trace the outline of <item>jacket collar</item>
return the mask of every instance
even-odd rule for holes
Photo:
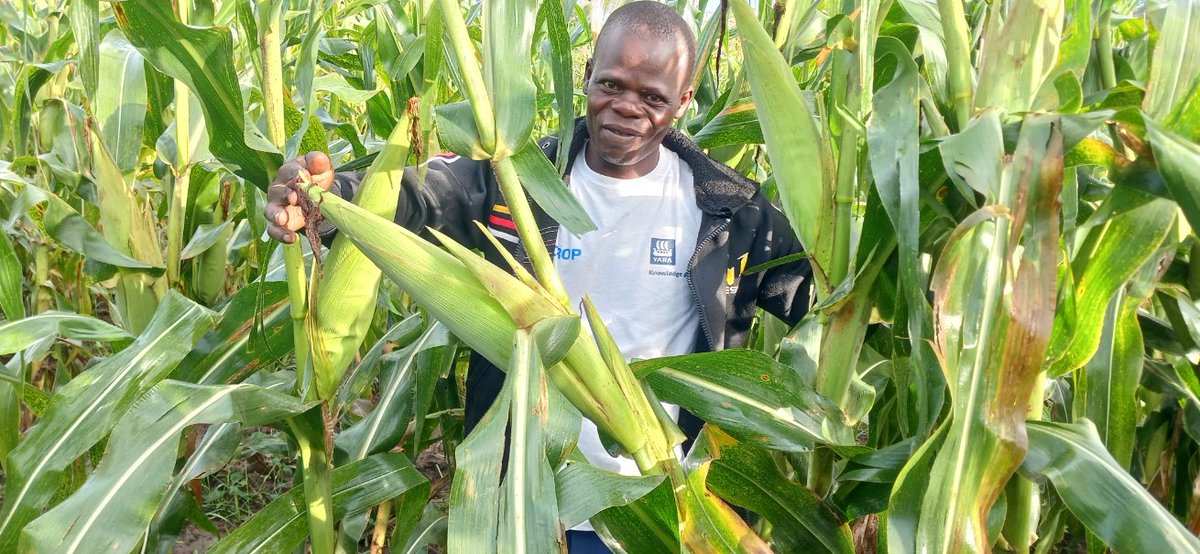
[[[743,176],[727,166],[711,159],[689,138],[682,132],[672,127],[664,137],[663,145],[678,155],[692,170],[698,208],[707,214],[727,217],[750,200],[759,187],[757,183]],[[566,169],[568,176],[575,160],[584,147],[589,137],[585,119],[579,116],[575,123],[575,128]]]

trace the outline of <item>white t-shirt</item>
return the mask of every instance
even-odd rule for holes
[[[577,307],[585,294],[591,299],[626,359],[642,359],[692,353],[700,318],[685,274],[694,251],[702,215],[696,203],[691,168],[673,152],[660,145],[658,165],[647,175],[633,179],[617,179],[599,174],[589,167],[581,150],[572,167],[568,186],[599,228],[578,237],[561,227],[556,240],[555,263],[571,302]],[[579,443],[580,452],[595,466],[629,475],[639,474],[636,464],[630,458],[609,456],[599,440],[595,425],[585,417]],[[664,404],[673,417],[678,417],[678,407]]]

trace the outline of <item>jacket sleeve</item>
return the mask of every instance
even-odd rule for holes
[[[790,325],[798,323],[809,310],[812,282],[812,269],[807,257],[788,261],[765,270],[758,291],[758,306]],[[772,260],[779,260],[804,254],[804,250],[783,213],[768,202],[765,211],[767,233],[760,233],[760,238],[770,250]]]
[[[396,223],[428,239],[432,238],[426,229],[433,228],[468,246],[478,247],[482,236],[473,221],[485,219],[487,209],[494,201],[489,183],[492,178],[490,165],[485,161],[478,161],[463,157],[445,157],[437,156],[426,162],[424,179],[419,175],[419,167],[405,167],[395,219]],[[358,172],[336,173],[332,191],[347,200],[352,200],[365,174]],[[323,235],[332,230],[321,229]]]

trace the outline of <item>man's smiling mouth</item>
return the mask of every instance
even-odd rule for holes
[[[606,126],[602,126],[602,130],[606,131],[613,136],[623,139],[628,139],[637,138],[641,134],[631,129],[614,126],[604,125]]]

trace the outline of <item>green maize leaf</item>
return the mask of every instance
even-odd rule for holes
[[[1128,292],[1118,290],[1107,309],[1097,352],[1077,374],[1076,387],[1072,404],[1076,419],[1086,418],[1094,422],[1105,446],[1122,467],[1129,469],[1135,448],[1137,424],[1139,420],[1137,392],[1141,384],[1145,347],[1141,328],[1138,323],[1138,309],[1153,292],[1155,279],[1161,256],[1153,256],[1139,269]]]
[[[1029,422],[1028,427],[1029,451],[1022,466],[1022,472],[1032,477],[1047,477],[1054,485],[1055,491],[1069,510],[1088,530],[1116,552],[1200,552],[1200,541],[1154,498],[1109,455],[1090,421],[1084,419],[1072,424],[1041,422]]]
[[[439,105],[433,110],[437,121],[437,130],[442,146],[458,155],[478,160],[490,158],[488,154],[483,148],[477,127],[470,111],[471,105],[466,101]]]
[[[538,334],[519,329],[515,334],[512,362],[500,394],[473,432],[456,449],[457,473],[451,489],[448,545],[451,550],[516,552],[527,551],[556,552],[561,538],[553,472],[546,450],[563,450],[562,445],[553,444],[566,438],[573,442],[578,433],[578,419],[551,398],[534,338]],[[563,417],[573,424],[570,435],[563,433]],[[507,459],[507,469],[502,481],[499,460]],[[506,457],[504,456],[506,427],[510,430]]]
[[[1196,172],[1197,163],[1200,163],[1200,145],[1159,125],[1155,120],[1147,119],[1147,129],[1156,162],[1172,198],[1177,202],[1183,214],[1192,227],[1200,229],[1200,177]]]
[[[161,486],[170,481],[182,432],[192,425],[239,421],[249,425],[263,425],[302,411],[302,404],[297,398],[251,385],[203,386],[165,380],[158,385],[118,422],[108,442],[107,454],[82,488],[66,500],[25,527],[21,548],[69,553],[91,551],[97,543],[118,551],[131,549],[149,524],[157,506],[168,491]]]
[[[241,439],[240,430],[245,421],[220,424],[209,427],[182,468],[176,474],[177,488],[187,482],[210,474],[219,470],[233,457]],[[258,373],[249,377],[243,384],[256,386],[266,390],[277,392],[289,392],[295,389],[295,372],[285,370],[271,373]]]
[[[753,101],[744,100],[733,104],[720,112],[705,124],[693,138],[697,145],[703,148],[714,148],[723,146],[765,143],[763,133]]]
[[[559,519],[564,527],[571,528],[591,518],[601,511],[612,507],[625,506],[649,493],[664,481],[664,475],[632,476],[625,476],[600,469],[585,462],[568,461],[555,475],[555,490],[559,507]]]
[[[561,4],[557,2],[542,2],[539,11],[539,19],[544,22],[550,51],[549,62],[554,85],[554,90],[558,121],[558,146],[556,158],[556,168],[559,175],[564,175],[575,126],[574,93],[571,52],[571,39],[567,23],[567,17]]]
[[[230,220],[215,224],[201,224],[197,226],[196,231],[181,251],[180,259],[185,260],[197,257],[217,245],[222,237],[227,238],[228,232],[232,230],[234,221]],[[222,242],[219,247],[225,247]]]
[[[888,497],[892,491],[902,468],[909,459],[916,444],[916,437],[911,437],[870,452],[852,457],[847,463],[838,477],[839,487],[833,500],[846,520],[852,521],[863,515],[881,513],[888,509]]]
[[[47,413],[9,456],[4,508],[0,515],[0,551],[14,551],[22,528],[39,513],[55,492],[59,474],[72,462],[105,436],[123,413],[167,374],[192,347],[200,336],[215,324],[215,314],[171,291],[164,299],[151,322],[132,344],[117,354],[95,364],[77,376],[56,393]]]
[[[379,268],[346,237],[340,235],[335,238],[324,264],[322,278],[317,286],[314,309],[315,317],[309,335],[314,350],[312,358],[318,398],[331,399],[345,372],[365,337],[367,329],[375,311],[377,295],[382,274]],[[407,112],[399,121],[384,147],[372,163],[355,195],[354,201],[357,206],[388,220],[394,219],[400,194],[404,169],[412,151],[410,119]]]
[[[1082,271],[1076,270],[1076,281],[1074,294],[1074,316],[1062,312],[1056,316],[1054,330],[1046,358],[1049,376],[1057,377],[1083,366],[1094,354],[1099,345],[1105,310],[1115,292],[1155,253],[1173,225],[1176,206],[1168,200],[1152,199],[1147,202],[1144,194],[1117,186],[1105,201],[1117,215],[1105,224],[1092,230],[1097,236],[1096,248],[1081,260],[1082,252],[1076,256],[1077,260],[1085,262]]]
[[[1053,81],[1048,79],[1057,62],[1064,18],[1063,0],[1016,0],[1008,17],[1001,26],[990,26],[983,39],[987,46],[983,48],[979,68],[979,78],[974,105],[977,110],[997,108],[1009,113],[1030,112],[1040,88],[1046,83],[1053,89]]]
[[[532,334],[523,330],[517,332],[514,343],[513,362],[505,381],[512,381],[507,471],[503,478],[497,544],[500,552],[539,552],[550,554],[560,551],[561,532],[558,525],[559,516],[555,488],[554,473],[546,456],[546,430],[555,414],[551,413],[547,390],[548,386],[537,344]]]
[[[415,66],[423,57],[425,46],[424,37],[413,34],[402,27],[408,23],[400,23],[392,9],[386,6],[374,6],[376,20],[375,31],[377,53],[382,60],[379,64],[387,75],[404,76],[414,72]],[[393,92],[399,91],[397,87],[392,86]]]
[[[20,438],[20,422],[22,417],[20,400],[13,385],[7,382],[0,382],[0,469],[8,471],[6,459],[9,453],[18,445]],[[0,373],[5,372],[1,368]]]
[[[154,147],[159,139],[166,131],[167,127],[172,120],[170,107],[174,96],[174,81],[156,69],[147,60],[143,64],[147,82],[147,116],[144,122],[142,142],[149,147]]]
[[[425,49],[422,59],[422,68],[419,112],[421,131],[421,139],[427,153],[440,150],[434,128],[435,121],[434,108],[440,101],[441,91],[443,86],[445,61],[443,26],[440,3],[431,2],[424,16],[424,38]]]
[[[533,141],[531,141],[512,156],[512,160],[523,187],[537,204],[548,214],[574,235],[581,235],[598,228],[576,198],[568,189],[554,167]]]
[[[43,359],[55,342],[55,335],[47,335],[19,354],[13,356],[8,363],[0,366],[0,386],[10,386],[15,391],[16,397],[34,416],[40,417],[44,416],[50,403],[50,394],[28,384],[23,377],[23,368],[32,361]],[[4,458],[0,463],[0,467],[4,467],[8,471],[8,453],[15,447],[19,425],[14,423],[10,428],[13,442],[4,445]],[[10,414],[10,416],[19,418],[22,414],[18,411]]]
[[[424,516],[431,511],[440,512],[437,507],[428,503],[431,488],[428,483],[426,485],[415,487],[392,501],[393,510],[396,520],[391,537],[392,552],[413,552],[413,550],[399,548],[413,541],[421,541],[423,535],[428,532],[428,521],[422,521]],[[445,516],[439,513],[442,524],[442,541],[438,544],[445,544]]]
[[[59,62],[52,64],[36,64],[30,63],[24,64],[16,76],[8,128],[13,131],[13,148],[15,156],[22,156],[28,154],[28,144],[32,128],[31,122],[34,105],[34,99],[40,90],[67,62]]]
[[[1005,151],[999,115],[995,110],[989,110],[972,119],[965,129],[941,142],[939,152],[948,175],[964,197],[973,203],[976,192],[992,199],[997,195],[996,189],[999,185]]]
[[[314,134],[319,133],[320,138],[324,139],[324,131],[319,121],[315,116],[317,105],[314,83],[314,77],[319,42],[324,35],[321,28],[322,17],[330,8],[332,0],[314,0],[308,7],[307,29],[300,44],[300,53],[296,62],[295,90],[304,108],[299,125],[285,129],[289,136],[285,145],[285,159],[291,159],[300,154],[315,150],[328,151],[327,142],[324,148],[318,148],[314,142]],[[295,110],[289,94],[284,94],[285,111]]]
[[[629,554],[673,554],[681,552],[681,545],[678,533],[679,515],[670,480],[664,479],[658,486],[635,501],[603,510],[589,519],[595,530],[612,550]]]
[[[384,361],[385,369],[380,378],[380,385],[375,395],[378,400],[373,410],[365,417],[340,433],[335,440],[335,457],[340,460],[355,461],[376,453],[389,450],[396,446],[403,437],[409,424],[409,415],[412,405],[412,389],[415,372],[420,371],[419,362],[433,363],[439,367],[447,365],[445,360],[424,358],[420,355],[430,349],[445,349],[452,339],[441,324],[433,323],[416,340]]]
[[[353,515],[360,514],[413,488],[428,482],[402,453],[383,453],[337,468],[332,471],[333,505],[333,517],[338,520]],[[297,487],[274,500],[243,524],[221,540],[208,551],[212,554],[253,554],[268,553],[287,554],[301,546],[308,534],[308,523],[302,490]]]
[[[143,57],[125,38],[119,30],[115,29],[106,34],[99,46],[99,60],[101,73],[105,79],[105,86],[100,89],[100,94],[94,96],[94,114],[104,134],[104,142],[116,165],[123,174],[130,174],[136,169],[141,151],[143,125],[147,111],[147,83]]]
[[[166,270],[162,264],[156,265],[133,258],[115,248],[89,223],[72,207],[58,196],[32,185],[26,185],[24,191],[34,203],[46,202],[42,222],[48,234],[66,248],[81,254],[90,260],[121,268],[145,270],[151,275],[160,275]]]
[[[238,79],[232,66],[233,54],[232,34],[227,28],[184,26],[175,19],[171,4],[152,0],[127,0],[111,4],[117,23],[129,40],[156,69],[186,84],[201,104],[209,136],[208,149],[239,176],[258,187],[265,190],[270,181],[269,177],[282,162],[282,157],[253,125],[247,125]]]
[[[1049,96],[1052,89],[1054,98],[1047,107],[1065,113],[1077,112],[1082,106],[1083,91],[1078,78],[1072,73],[1063,73],[1042,87],[1042,91],[1035,103],[1035,107],[1043,102],[1043,96]]]
[[[853,445],[853,436],[838,407],[814,391],[796,371],[759,352],[750,350],[726,350],[717,352],[668,357],[636,362],[632,366],[636,375],[647,382],[661,400],[679,405],[744,442],[790,451],[807,451],[816,444]]]
[[[532,65],[511,62],[527,58],[531,49],[538,4],[533,0],[483,0],[482,5],[482,19],[483,39],[481,47],[483,60],[483,77],[495,116],[495,145],[492,151],[492,158],[498,160],[508,157],[523,147],[529,140],[534,124],[536,88],[532,76]],[[472,102],[486,101],[481,98],[470,98]]]
[[[810,490],[781,473],[769,450],[747,443],[739,442],[713,426],[708,426],[696,442],[698,450],[689,455],[695,456],[699,453],[713,458],[707,480],[707,487],[723,499],[752,511],[768,519],[774,527],[773,546],[779,552],[854,552],[854,543],[848,524],[843,521]]]
[[[1143,384],[1148,390],[1182,400],[1184,431],[1194,439],[1200,436],[1200,385],[1190,364],[1186,359],[1181,357],[1171,362],[1149,360],[1145,363]]]
[[[935,303],[936,346],[948,382],[954,407],[942,447],[934,455],[913,544],[917,550],[948,551],[964,550],[985,551],[992,545],[987,526],[988,513],[1023,456],[1023,432],[1029,401],[1052,329],[1059,247],[1057,200],[1062,178],[1062,137],[1056,115],[1026,116],[1018,146],[1005,172],[996,199],[1002,218],[980,211],[981,217],[964,221],[947,243],[932,280]],[[926,463],[921,457],[913,457],[908,466]],[[1015,254],[1017,263],[1010,274]]]
[[[313,86],[315,91],[331,93],[349,104],[362,104],[375,95],[380,93],[383,89],[363,90],[353,86],[337,73],[319,75],[314,79]]]
[[[506,378],[502,390],[474,429],[455,450],[456,468],[449,499],[449,526],[447,546],[451,552],[497,552],[497,534],[500,504],[504,501],[500,485],[501,466],[497,461],[503,458],[506,427],[513,397],[514,379]]]
[[[343,380],[337,394],[338,405],[348,405],[356,399],[367,396],[372,385],[379,371],[379,363],[389,345],[398,349],[409,345],[426,331],[422,318],[418,313],[404,319],[385,332],[368,351],[361,356],[359,361]]]
[[[101,73],[98,54],[99,6],[98,0],[71,0],[69,16],[74,41],[79,47],[78,64],[80,77],[87,98],[96,98],[99,80]]]
[[[579,316],[574,314],[544,318],[532,326],[532,339],[535,343],[543,366],[550,366],[561,361],[579,337],[581,324]]]
[[[1055,70],[1059,75],[1069,73],[1080,79],[1084,76],[1093,49],[1092,44],[1093,37],[1092,4],[1091,0],[1066,0],[1064,7],[1065,18],[1057,65]]]
[[[918,89],[919,77],[916,64],[908,50],[898,41],[889,37],[880,37],[877,48],[880,58],[890,56],[896,59],[896,69],[891,81],[877,91],[873,100],[874,110],[867,126],[867,141],[869,149],[869,162],[881,203],[896,231],[899,255],[898,283],[902,293],[906,318],[903,334],[907,333],[910,351],[909,363],[919,372],[916,378],[918,391],[926,390],[921,385],[927,374],[934,372],[935,357],[926,338],[932,335],[932,313],[925,294],[926,275],[920,269],[921,184],[919,176]],[[918,414],[923,428],[932,417],[922,409]],[[920,395],[918,402],[928,402],[927,397],[941,394],[939,383],[937,393]]]
[[[552,468],[560,467],[571,453],[577,452],[576,447],[581,427],[582,413],[556,386],[547,387],[549,409],[552,416],[547,425],[545,432],[546,456]],[[553,367],[561,369],[561,364]]]
[[[228,300],[221,312],[220,321],[216,328],[205,335],[172,372],[172,379],[201,384],[227,384],[240,382],[261,368],[269,366],[292,351],[293,347],[286,282],[254,282],[244,287]]]
[[[922,505],[936,456],[945,443],[950,425],[943,424],[915,451],[900,471],[891,490],[886,517],[888,539],[887,543],[889,552],[895,552],[899,554],[909,554],[927,551],[917,546],[917,530],[925,514],[922,509]]]
[[[168,523],[176,517],[176,504],[181,498],[185,502],[194,503],[194,497],[183,487],[187,483],[217,471],[228,464],[237,452],[242,433],[242,426],[238,423],[224,423],[210,426],[205,432],[203,438],[197,443],[194,451],[182,469],[176,472],[166,489],[169,493],[159,505],[157,510],[146,529],[146,545],[158,544],[165,548],[166,544],[174,545],[176,541]],[[151,546],[148,550],[160,552]]]
[[[424,450],[423,446],[433,433],[437,425],[427,426],[427,419],[435,403],[435,393],[437,392],[439,379],[451,377],[459,352],[459,344],[457,338],[451,337],[449,344],[432,350],[427,350],[419,354],[413,390],[413,422],[411,440],[404,448],[408,451],[417,452]]]
[[[125,340],[134,338],[127,331],[95,318],[70,312],[50,311],[21,319],[0,321],[0,355],[7,355],[19,352],[48,336],[61,336],[68,339],[105,342]]]
[[[730,3],[741,37],[746,69],[755,105],[770,106],[774,117],[759,120],[771,160],[783,210],[804,247],[810,254],[819,297],[825,297],[836,284],[829,282],[824,272],[831,265],[834,234],[834,186],[821,154],[822,137],[791,71],[753,12],[744,0],[738,0]]]
[[[1146,88],[1147,92],[1143,105],[1145,111],[1158,125],[1160,130],[1173,133],[1193,142],[1200,141],[1200,56],[1195,55],[1200,46],[1200,2],[1193,0],[1180,0],[1168,4],[1150,70],[1150,77]]]
[[[430,545],[446,545],[448,517],[432,506],[427,506],[420,515],[420,519],[410,534],[406,536],[394,535],[392,543],[397,546],[392,551],[400,554],[419,554],[428,552]]]
[[[1068,151],[1065,161],[1065,166],[1070,167],[1082,165],[1091,165],[1109,168],[1115,168],[1116,153],[1114,149],[1107,143],[1095,138],[1087,138]]]
[[[709,490],[706,485],[712,462],[706,461],[693,468],[686,477],[686,483],[675,486],[684,488],[682,494],[677,492],[677,496],[682,496],[681,517],[680,525],[683,550],[687,552],[728,553],[742,553],[759,554],[772,552],[764,541],[754,533],[733,509]]]

